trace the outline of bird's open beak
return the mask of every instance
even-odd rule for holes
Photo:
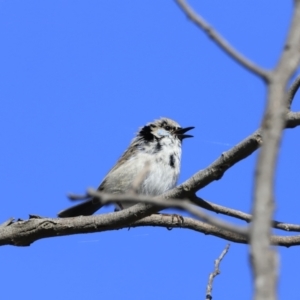
[[[175,131],[175,133],[181,141],[182,140],[186,138],[190,138],[194,136],[190,135],[184,134],[188,131],[195,128],[196,127],[187,127],[185,128],[180,128]]]

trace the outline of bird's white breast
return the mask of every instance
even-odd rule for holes
[[[137,159],[147,164],[146,162],[148,159],[149,170],[148,174],[143,182],[141,186],[141,194],[151,195],[154,196],[159,195],[175,187],[177,183],[178,178],[180,171],[181,147],[180,142],[176,140],[168,138],[164,138],[161,143],[161,147],[160,151],[155,151],[155,150],[144,153],[139,153],[138,156],[143,159]],[[143,167],[141,164],[141,170]]]
[[[120,194],[129,192],[132,189],[136,182],[139,182],[139,186],[134,187],[138,194],[154,196],[160,195],[176,186],[180,171],[181,149],[181,144],[179,140],[171,137],[166,137],[158,142],[144,143],[138,146],[133,155],[117,167],[110,171],[100,186],[102,191],[110,193],[115,193]],[[122,204],[123,209],[133,205],[131,203]]]

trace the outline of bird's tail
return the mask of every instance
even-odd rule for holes
[[[86,216],[91,215],[102,207],[102,204],[97,201],[97,200],[92,198],[92,199],[89,200],[74,206],[68,208],[59,212],[58,215],[58,217],[62,218],[71,217],[82,216]]]

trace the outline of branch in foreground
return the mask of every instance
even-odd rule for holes
[[[277,65],[274,69],[268,87],[267,107],[263,117],[262,128],[263,145],[259,154],[255,170],[254,191],[254,198],[252,210],[253,217],[250,228],[250,256],[254,278],[254,285],[255,289],[254,296],[255,300],[267,300],[276,299],[277,291],[277,255],[276,250],[270,248],[271,242],[271,225],[274,207],[274,185],[275,171],[283,129],[285,125],[286,114],[286,110],[289,105],[286,91],[288,82],[297,69],[300,62],[300,1],[296,0],[291,24],[286,42]]]
[[[277,65],[274,69],[272,73],[271,79],[268,84],[267,107],[263,117],[262,128],[263,145],[259,154],[255,170],[254,191],[253,204],[252,211],[253,217],[250,228],[250,256],[254,279],[254,300],[270,300],[276,299],[277,291],[277,259],[276,250],[270,248],[271,242],[271,228],[274,206],[274,181],[279,149],[282,135],[282,131],[286,123],[287,95],[286,91],[289,80],[296,70],[300,62],[300,0],[294,1],[295,7],[291,24],[286,42]]]
[[[39,218],[35,217],[28,220],[12,222],[6,222],[0,226],[0,246],[6,245],[21,246],[28,246],[38,240],[46,238],[86,233],[92,233],[116,230],[124,228],[129,228],[148,226],[162,227],[167,229],[178,228],[187,229],[208,235],[212,235],[223,239],[229,241],[237,243],[248,244],[248,239],[242,236],[191,218],[185,217],[179,222],[171,215],[166,215],[154,214],[139,220],[130,224],[126,222],[134,212],[133,207],[122,211],[107,214],[69,218]],[[300,245],[300,235],[292,236],[280,236],[276,235],[271,238],[272,244],[287,247],[296,246]],[[139,204],[134,206],[138,208]]]
[[[225,248],[217,259],[215,260],[214,265],[214,271],[209,275],[209,279],[206,291],[206,300],[211,300],[212,298],[212,297],[213,281],[216,276],[220,274],[220,271],[219,266],[222,260],[229,250],[230,244],[227,244]]]
[[[259,76],[263,79],[268,82],[270,80],[270,76],[269,72],[263,69],[249,60],[236,50],[213,28],[201,17],[187,4],[185,0],[176,0],[177,3],[181,8],[190,20],[192,21],[201,29],[226,53],[235,60],[241,65],[250,71]]]
[[[148,198],[147,196],[137,195],[113,195],[101,193],[97,190],[93,189],[89,189],[87,194],[81,195],[70,194],[69,198],[73,200],[82,200],[92,196],[93,197],[100,196],[100,202],[104,204],[111,203],[115,201],[134,202],[139,203],[139,202],[151,204],[157,206],[156,212],[163,208],[178,208],[189,212],[197,217],[201,220],[209,224],[240,234],[246,234],[245,228],[240,228],[233,224],[223,222],[208,215],[206,213],[195,208],[191,203],[197,206],[210,211],[245,221],[250,224],[253,215],[227,207],[219,205],[194,195],[193,197],[186,200],[182,199],[164,199]],[[300,225],[281,222],[282,221],[272,220],[272,227],[276,229],[292,232],[300,232]]]
[[[141,195],[122,195],[106,194],[93,189],[89,189],[88,194],[89,196],[97,198],[100,203],[104,205],[110,203],[119,202],[130,203],[134,202],[139,203],[151,204],[161,209],[164,208],[177,208],[183,210],[192,214],[201,220],[209,224],[244,236],[248,236],[248,229],[244,227],[226,222],[218,218],[209,215],[192,204],[189,200],[181,199],[165,199],[156,197],[154,198]]]

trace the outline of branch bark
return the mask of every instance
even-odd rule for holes
[[[34,216],[27,220],[20,220],[15,222],[11,219],[4,223],[0,227],[0,246],[6,245],[21,246],[28,246],[38,240],[46,238],[86,233],[92,233],[139,227],[150,226],[160,227],[170,229],[176,228],[187,229],[207,235],[212,235],[232,242],[244,244],[248,244],[248,239],[242,235],[236,234],[218,227],[187,217],[182,217],[182,221],[180,221],[172,215],[154,214],[134,222],[128,224],[127,220],[132,213],[129,208],[123,211],[106,214],[89,216],[84,216],[72,218],[45,218]],[[273,245],[288,247],[296,246],[300,245],[300,235],[290,236],[273,235],[271,239]]]
[[[213,281],[216,276],[220,274],[220,271],[219,266],[222,260],[229,250],[230,244],[227,244],[226,246],[218,258],[215,260],[214,265],[214,271],[209,275],[209,279],[206,291],[206,300],[211,300],[212,298],[212,297]]]
[[[297,69],[300,61],[300,0],[295,2],[295,8],[291,26],[285,47],[283,52],[276,67],[272,73],[271,79],[268,84],[268,95],[266,111],[264,115],[262,129],[263,144],[257,162],[255,181],[253,209],[253,219],[251,224],[250,237],[250,255],[254,277],[255,294],[254,300],[272,300],[277,298],[277,293],[276,289],[277,283],[277,257],[274,249],[270,250],[271,240],[271,227],[274,203],[274,184],[275,170],[282,133],[285,124],[286,112],[288,105],[287,100],[286,89],[288,81]]]
[[[240,235],[247,236],[248,234],[248,228],[247,228],[227,222],[215,217],[209,215],[201,209],[198,208],[189,201],[189,199],[166,199],[159,197],[149,197],[141,195],[122,195],[106,194],[93,189],[88,189],[88,195],[92,197],[97,198],[100,203],[104,205],[110,203],[120,202],[131,203],[141,203],[150,204],[157,207],[157,210],[160,210],[164,208],[177,208],[190,213],[201,220],[211,225],[216,226]]]

